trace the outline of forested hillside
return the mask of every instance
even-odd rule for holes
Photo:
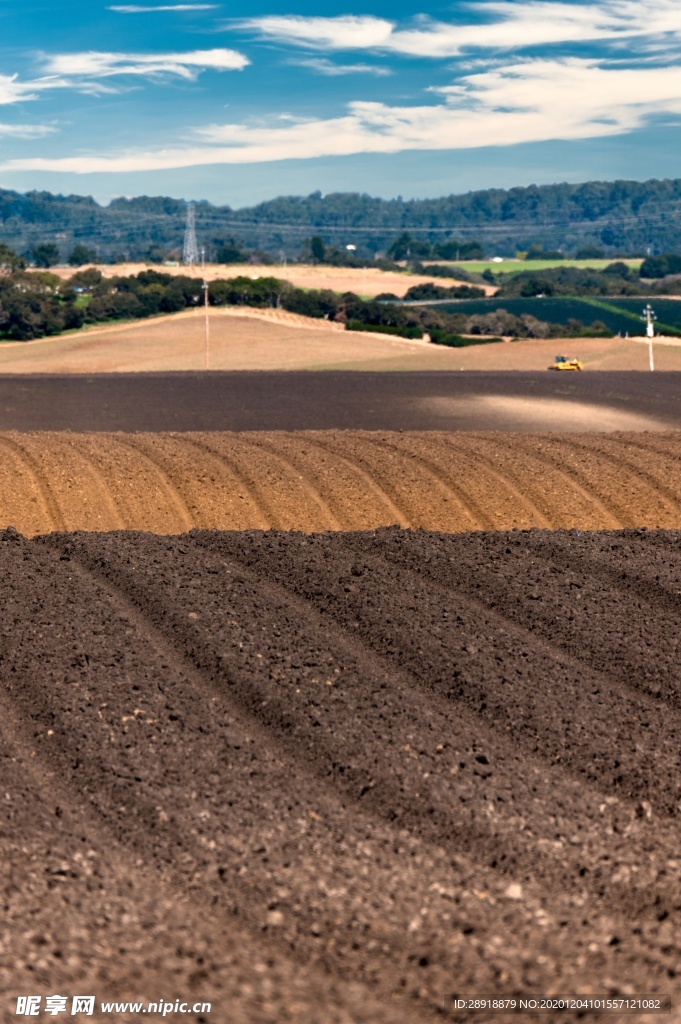
[[[236,210],[203,202],[196,206],[197,233],[209,259],[230,238],[242,245],[290,258],[300,255],[312,234],[320,234],[326,243],[337,246],[356,245],[358,253],[366,257],[387,249],[405,229],[417,238],[439,243],[450,237],[481,240],[488,255],[508,255],[536,244],[546,249],[562,248],[568,255],[588,245],[600,247],[607,256],[630,253],[681,251],[681,179],[669,180],[598,182],[496,189],[425,200],[384,200],[351,193],[278,198],[250,208]],[[103,208],[90,197],[56,196],[46,192],[17,193],[0,189],[0,241],[25,254],[42,242],[54,242],[64,259],[77,243],[96,251],[100,259],[159,258],[181,249],[186,207],[184,201],[168,198],[120,198]]]

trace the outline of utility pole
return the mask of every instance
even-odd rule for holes
[[[205,322],[205,335],[204,358],[204,367],[207,371],[209,367],[209,343],[210,339],[209,328],[209,284],[204,280],[202,287],[204,294]]]
[[[643,311],[642,319],[646,321],[646,336],[648,340],[649,360],[650,371],[654,372],[653,346],[654,328],[654,322],[657,318],[649,303]]]
[[[366,283],[367,275],[366,258],[363,262],[362,289],[362,295],[366,297]],[[352,253],[356,253],[357,246],[353,244],[346,245],[346,250]]]

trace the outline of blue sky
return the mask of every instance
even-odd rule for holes
[[[0,0],[0,186],[24,191],[35,188],[92,195],[104,202],[118,195],[163,194],[242,206],[279,195],[353,190],[383,196],[426,197],[488,187],[592,179],[675,177],[681,175],[681,4],[676,0],[493,0],[429,7],[365,0],[326,3],[323,15],[311,0],[265,0],[256,4],[164,1],[132,3],[69,0],[59,3]]]

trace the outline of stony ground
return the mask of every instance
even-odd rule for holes
[[[155,999],[159,993],[209,1000],[215,1009],[203,1021],[398,1024],[488,1017],[443,1015],[444,999],[458,994],[681,993],[679,812],[681,805],[681,683],[679,655],[681,532],[521,531],[448,535],[394,528],[360,533],[198,532],[174,538],[140,533],[60,534],[27,540],[12,530],[0,534],[3,615],[0,619],[0,869],[3,909],[0,924],[2,1020],[13,1020],[17,994],[94,991],[102,998]]]

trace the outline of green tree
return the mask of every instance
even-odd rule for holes
[[[603,273],[626,279],[627,280],[630,278],[631,270],[627,264],[621,261],[616,261],[604,268]]]
[[[409,232],[403,232],[393,243],[388,250],[387,254],[392,260],[399,261],[413,259],[428,259],[432,254],[430,243],[417,240],[411,236]]]
[[[480,260],[484,258],[484,249],[481,243],[474,241],[470,241],[466,242],[455,239],[451,239],[434,245],[434,251],[437,257],[446,260]]]
[[[681,256],[672,253],[668,253],[655,257],[649,257],[644,260],[640,268],[640,274],[641,278],[660,278],[670,275],[681,273]]]
[[[91,249],[80,243],[75,245],[71,253],[68,258],[68,262],[71,266],[78,267],[97,262],[97,254],[95,250]]]
[[[34,247],[31,251],[36,267],[47,268],[58,264],[60,257],[59,248],[53,243],[44,243]]]
[[[311,238],[310,244],[310,248],[313,260],[317,263],[321,263],[324,262],[325,256],[325,245],[321,236],[316,235]]]
[[[19,256],[4,244],[0,243],[0,274],[5,273],[11,273],[25,268],[25,260]]]
[[[76,288],[81,288],[90,290],[101,284],[104,279],[101,271],[93,267],[89,267],[83,270],[76,271],[65,284],[65,287]]]
[[[231,238],[216,243],[216,262],[220,264],[233,264],[244,263],[248,261],[248,255],[244,250],[241,241]]]

